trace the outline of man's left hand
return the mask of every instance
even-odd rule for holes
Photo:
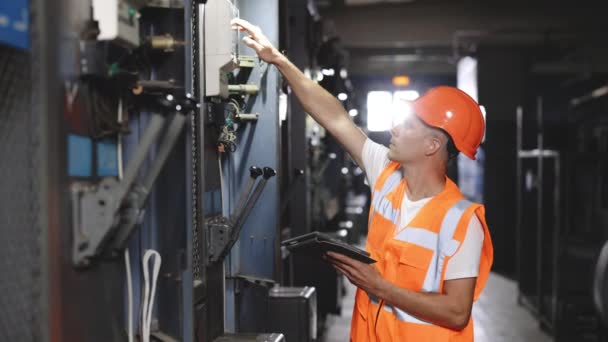
[[[380,273],[373,264],[367,264],[340,254],[331,252],[327,252],[327,259],[336,269],[336,270],[344,275],[349,279],[351,283],[365,291],[374,295],[380,297],[379,293],[386,284],[386,280],[382,277]]]

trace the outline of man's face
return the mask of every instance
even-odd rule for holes
[[[423,159],[426,155],[427,143],[426,139],[429,139],[430,129],[414,114],[406,116],[401,122],[394,122],[391,131],[391,142],[389,149],[388,158],[393,161],[403,164],[412,162]]]

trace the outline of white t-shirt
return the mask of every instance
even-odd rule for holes
[[[450,259],[446,267],[447,267],[444,280],[477,277],[479,270],[479,265],[484,236],[483,227],[476,215],[473,215],[470,221],[465,238],[459,250]],[[367,139],[363,147],[362,160],[363,166],[366,172],[367,182],[372,190],[376,180],[382,171],[390,162],[387,156],[389,150],[384,146]],[[405,194],[402,204],[400,223],[400,227],[407,225],[417,214],[422,207],[433,198],[426,198],[416,201],[410,201]]]

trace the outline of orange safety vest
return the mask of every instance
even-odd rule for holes
[[[397,230],[402,201],[405,194],[406,184],[401,171],[401,165],[392,161],[380,175],[373,190],[369,221],[369,231],[366,249],[377,262],[376,266],[384,278],[397,286],[414,291],[441,293],[446,267],[450,259],[458,250],[464,238],[472,215],[476,214],[482,224],[484,231],[484,239],[474,297],[476,301],[487,281],[493,259],[493,248],[482,205],[467,201],[454,183],[446,177],[446,188],[426,204],[403,230]],[[397,341],[402,342],[473,341],[474,337],[472,318],[462,331],[451,330],[419,319],[396,307],[386,304],[379,311],[379,300],[357,288],[351,328],[351,341],[357,342],[378,341],[382,342]]]

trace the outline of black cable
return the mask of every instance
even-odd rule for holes
[[[382,298],[379,302],[379,306],[377,312],[374,327],[374,332],[376,332],[376,328],[379,316],[379,315],[384,304],[384,300]]]
[[[93,138],[100,138],[124,131],[123,125],[117,121],[116,112],[117,104],[113,103],[112,99],[114,95],[106,94],[103,89],[104,85],[91,80],[85,83],[85,88],[88,95],[88,99],[87,103],[91,120],[92,127],[91,134]]]

